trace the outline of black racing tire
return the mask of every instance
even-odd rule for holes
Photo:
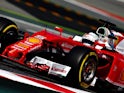
[[[73,86],[77,86],[81,88],[88,88],[93,80],[96,74],[97,66],[98,62],[98,58],[95,52],[92,50],[86,47],[78,46],[77,46],[72,49],[67,57],[68,61],[67,63],[71,68],[71,70],[69,74],[68,75],[68,81],[69,81],[73,84],[75,85]]]
[[[18,28],[16,24],[12,21],[6,18],[0,17],[0,41],[2,49],[4,47],[5,47],[10,44],[16,41],[18,36]]]

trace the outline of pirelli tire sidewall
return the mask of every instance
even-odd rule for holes
[[[12,21],[6,18],[0,17],[0,42],[4,42],[2,43],[6,42],[10,42],[17,38],[18,36],[18,28],[16,24]],[[6,38],[6,36],[8,33],[13,33],[12,39],[11,36],[10,38]],[[12,32],[10,32],[10,31],[11,31]]]
[[[68,78],[72,85],[77,86],[81,88],[88,88],[93,80],[96,74],[97,66],[98,62],[98,58],[95,52],[92,50],[86,47],[78,46],[77,46],[73,48],[70,52],[68,56],[68,65],[71,66],[71,70],[69,74],[68,73]],[[93,69],[94,73],[91,79],[90,79],[86,81],[82,78],[85,77],[82,75],[84,74],[82,74],[85,68],[86,63],[87,65],[90,64],[92,65],[93,62],[94,70]]]

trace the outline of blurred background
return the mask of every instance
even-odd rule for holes
[[[81,34],[84,32],[90,31],[92,30],[96,30],[97,27],[101,25],[98,21],[100,19],[108,20],[108,21],[112,22],[117,25],[117,29],[114,30],[123,31],[124,27],[124,4],[124,0],[91,0],[93,1],[89,0],[1,0],[0,7],[1,7],[0,9],[1,13],[6,12],[10,14],[8,15],[12,15],[15,17],[20,17],[26,18],[23,20],[28,20],[30,21],[34,19],[34,18],[39,20],[37,21],[40,22],[40,25],[53,26],[57,26],[55,25],[62,27],[66,30],[67,33]]]

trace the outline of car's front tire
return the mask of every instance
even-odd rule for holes
[[[18,28],[16,24],[12,21],[6,18],[0,17],[0,36],[1,50],[2,50],[8,45],[16,41],[18,36]]]
[[[96,53],[92,50],[86,47],[78,46],[77,46],[73,48],[70,52],[68,56],[68,63],[67,63],[71,68],[71,70],[68,76],[69,81],[77,86],[77,85],[82,88],[88,88],[93,80],[96,74],[97,65],[98,63],[98,59]]]

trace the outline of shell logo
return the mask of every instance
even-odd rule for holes
[[[30,37],[29,39],[28,37],[28,42],[33,43],[40,43],[42,41],[39,39],[34,37]]]

